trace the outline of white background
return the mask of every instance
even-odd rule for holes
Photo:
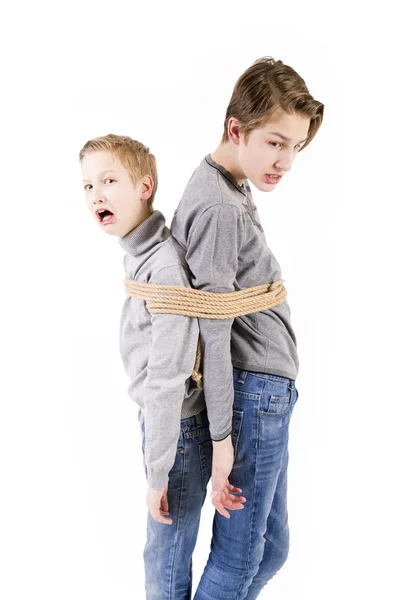
[[[2,17],[1,203],[1,296],[0,535],[1,599],[117,600],[144,599],[142,550],[145,542],[145,476],[142,468],[136,406],[129,401],[118,346],[119,317],[124,298],[122,252],[115,239],[102,233],[85,208],[77,153],[88,139],[109,133],[127,134],[149,145],[158,160],[160,185],[154,206],[164,212],[168,224],[191,172],[205,155],[214,150],[220,140],[225,110],[238,76],[256,59],[267,54],[281,59],[300,73],[314,97],[325,104],[325,120],[316,138],[298,158],[291,172],[273,193],[253,192],[268,243],[281,265],[299,345],[300,373],[296,383],[300,393],[290,428],[289,507],[292,549],[287,563],[259,597],[273,599],[396,598],[396,445],[397,395],[396,378],[396,201],[397,138],[395,81],[397,52],[393,20],[386,3],[252,2],[161,2],[81,2],[79,6],[37,2],[6,9]],[[194,557],[194,589],[208,556],[213,511],[207,498]]]

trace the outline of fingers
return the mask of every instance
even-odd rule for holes
[[[238,498],[234,497],[234,499],[233,500],[227,499],[223,500],[223,505],[230,510],[240,510],[244,508],[244,502],[246,502],[246,499],[242,497]]]
[[[146,501],[149,513],[153,519],[160,523],[167,525],[171,525],[173,522],[171,518],[166,518],[166,515],[169,515],[169,507],[167,495],[167,487],[162,490],[158,490],[150,488],[148,488]]]
[[[210,496],[214,507],[221,515],[227,518],[231,518],[226,509],[233,511],[236,510],[242,510],[244,507],[244,502],[246,502],[246,498],[242,496],[236,496],[231,492],[237,493],[243,490],[232,485],[227,481],[222,489],[213,489],[213,490]]]
[[[173,522],[171,518],[167,518],[162,515],[166,514],[170,514],[169,513],[161,510],[151,510],[149,511],[154,520],[155,520],[160,523],[167,525],[172,525]]]
[[[213,499],[212,502],[213,505],[218,512],[223,516],[228,519],[230,518],[230,515],[224,507],[222,503],[220,502],[218,502]]]
[[[229,483],[228,482],[227,486],[230,492],[238,493],[242,493],[242,489],[236,487]]]
[[[231,493],[224,490],[223,495],[222,493],[222,498],[229,502],[234,503],[241,503],[246,502],[246,498],[243,496],[237,496]]]
[[[219,513],[220,514],[226,518],[230,519],[230,515],[227,511],[225,505],[225,499],[223,498],[221,493],[216,491],[213,491],[210,496],[211,498],[212,503],[215,508]],[[230,508],[230,506],[227,507]]]
[[[167,490],[161,500],[161,510],[167,512],[169,511],[169,507],[167,495]]]
[[[231,484],[230,484],[227,479],[226,482],[222,485],[213,484],[212,489],[215,492],[219,493],[232,500],[238,498],[241,502],[243,497],[234,496],[236,495],[234,494],[241,493],[242,493],[242,489],[236,487]]]
[[[221,495],[220,502],[227,508],[231,510],[239,510],[243,508],[244,508],[243,503],[247,501],[246,500],[243,496],[237,497],[230,494],[225,494],[225,493]]]
[[[238,493],[242,493],[242,489],[234,486],[228,482],[226,486],[229,490],[227,493],[225,490],[226,499],[228,504],[232,510],[238,507],[243,508],[242,503],[246,502],[246,498],[242,496],[238,496],[232,495]]]

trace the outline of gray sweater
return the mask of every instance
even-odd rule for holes
[[[231,174],[207,155],[201,162],[189,180],[171,223],[171,233],[184,252],[186,261],[191,272],[192,287],[202,290],[216,292],[232,292],[264,283],[269,283],[282,278],[280,265],[268,247],[248,181],[240,185]],[[290,320],[290,309],[286,299],[279,305],[270,309],[231,319],[216,320],[199,319],[200,334],[203,351],[203,384],[212,440],[223,440],[232,430],[233,382],[232,367],[296,379],[299,366],[296,339]]]
[[[167,485],[169,472],[174,464],[180,430],[180,422],[182,418],[190,417],[200,412],[205,406],[203,394],[190,378],[194,365],[199,334],[198,319],[185,316],[166,314],[150,314],[144,301],[137,298],[127,297],[123,306],[120,325],[120,349],[123,363],[130,380],[128,394],[140,407],[138,416],[141,424],[145,423],[145,459],[148,476],[148,485],[155,489],[161,489]],[[158,284],[167,284],[190,287],[189,273],[184,258],[184,251],[171,236],[162,213],[156,210],[151,216],[118,242],[125,251],[124,264],[127,278]]]

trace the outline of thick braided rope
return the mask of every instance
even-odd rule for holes
[[[203,291],[181,286],[159,285],[127,279],[124,280],[126,292],[131,296],[146,300],[148,309],[152,313],[170,313],[202,318],[219,319],[227,319],[271,308],[281,303],[287,297],[287,291],[282,280],[267,284],[263,284],[235,292],[222,293]]]
[[[288,296],[283,280],[251,287],[235,292],[221,293],[209,292],[178,286],[152,284],[124,278],[125,288],[128,295],[139,298],[146,301],[149,312],[160,314],[176,314],[200,318],[221,319],[227,319],[269,309],[281,303]],[[192,378],[200,389],[203,389],[202,382],[202,375],[200,371],[201,353],[200,341],[198,339],[197,353]]]

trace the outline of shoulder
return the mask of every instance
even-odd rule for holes
[[[190,271],[185,259],[185,251],[171,235],[169,238],[159,245],[152,257],[152,264],[148,281],[151,283],[177,285],[182,285],[190,287]]]
[[[244,232],[245,224],[244,214],[240,207],[230,204],[218,203],[207,207],[197,217],[192,224],[190,232],[190,236],[195,235],[199,232],[204,236],[208,237],[219,235],[227,236],[232,233],[234,236],[237,231]]]
[[[165,266],[153,272],[149,281],[149,283],[161,285],[173,285],[187,287],[191,287],[189,272],[187,267],[177,262],[177,263]]]

